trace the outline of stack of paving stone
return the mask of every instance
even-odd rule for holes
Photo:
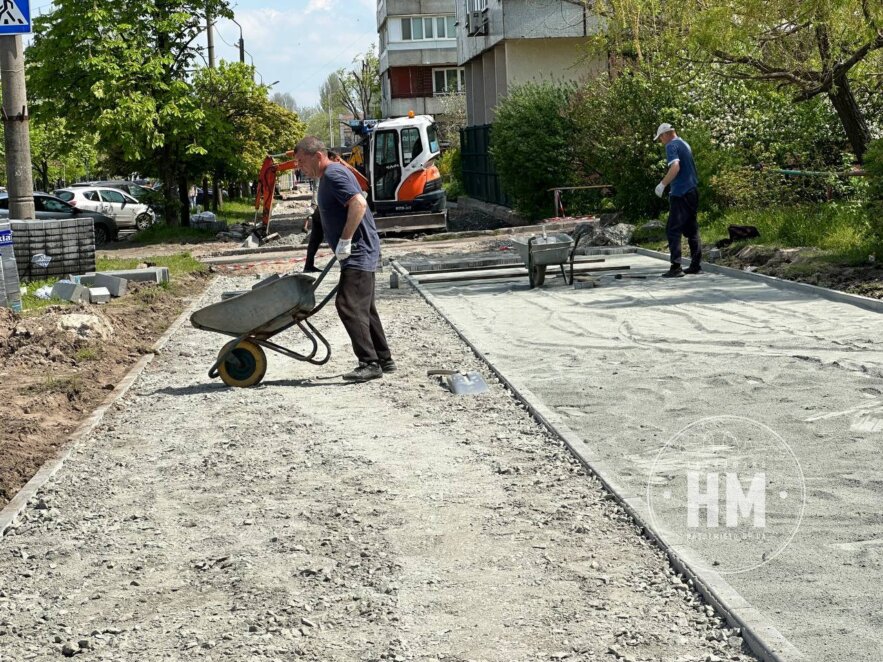
[[[11,224],[3,221],[0,225],[0,307],[7,307],[17,312],[21,311],[22,305],[19,278],[16,259],[13,247]]]
[[[95,270],[95,244],[93,219],[89,218],[27,221],[14,220],[10,222],[14,240],[13,244],[19,277],[24,280],[35,280],[64,276],[71,273],[82,273]]]

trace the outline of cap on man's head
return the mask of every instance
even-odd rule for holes
[[[661,123],[658,128],[655,136],[653,140],[655,141],[659,139],[662,135],[666,133],[674,130],[671,124],[667,123]]]

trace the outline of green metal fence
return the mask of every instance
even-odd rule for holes
[[[486,202],[511,207],[511,200],[503,191],[499,177],[495,169],[490,152],[492,137],[492,125],[488,124],[461,128],[460,132],[461,142],[461,156],[464,187],[468,196]]]

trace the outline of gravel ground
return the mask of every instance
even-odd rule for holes
[[[739,633],[726,628],[596,483],[496,382],[480,396],[454,396],[425,374],[428,367],[483,368],[440,318],[410,290],[387,290],[381,276],[379,306],[400,366],[399,372],[365,385],[345,385],[339,374],[353,366],[343,331],[330,308],[317,319],[336,351],[329,365],[314,368],[272,355],[266,382],[255,390],[231,390],[209,380],[205,374],[223,338],[184,327],[27,510],[16,527],[0,541],[0,660],[49,660],[75,654],[84,659],[129,660],[441,660],[448,661],[578,660],[693,661],[750,660]],[[253,281],[226,277],[213,284],[203,301],[216,301],[221,291],[247,288]]]

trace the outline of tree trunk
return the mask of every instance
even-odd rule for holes
[[[163,198],[163,211],[165,218],[165,223],[171,227],[177,227],[180,225],[179,204],[176,200],[177,196],[176,183],[176,179],[173,160],[171,154],[171,150],[168,145],[164,145],[160,150],[158,156],[158,168],[162,184]]]
[[[209,196],[210,194],[209,181],[208,177],[204,175],[201,184],[203,192],[202,206],[202,210],[206,212],[209,208]]]
[[[835,79],[834,87],[828,93],[829,98],[835,109],[857,158],[861,164],[863,157],[871,138],[869,129],[861,110],[858,105],[852,92],[848,79],[844,74]]]
[[[41,161],[38,166],[38,170],[41,182],[41,190],[48,193],[49,187],[49,164],[45,161]]]
[[[219,209],[222,204],[221,181],[220,173],[216,170],[213,174],[212,204],[212,211],[217,214]]]
[[[189,188],[186,176],[182,174],[178,176],[178,202],[181,213],[181,226],[185,227],[189,227],[190,223],[190,211]]]

